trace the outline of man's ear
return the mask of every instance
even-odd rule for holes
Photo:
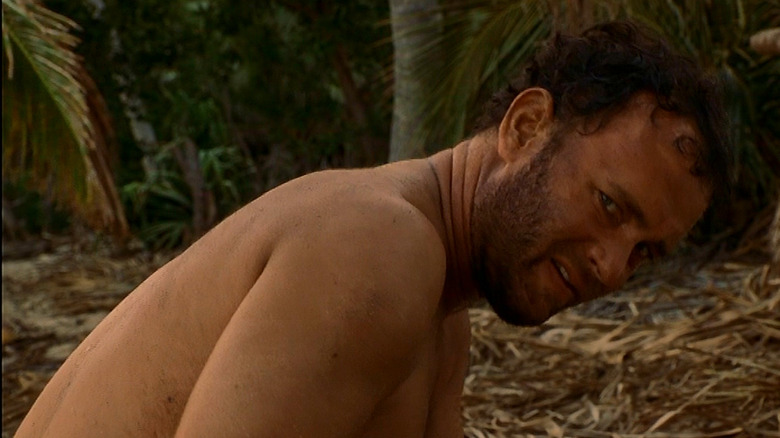
[[[529,88],[518,94],[507,111],[499,127],[498,138],[498,154],[507,162],[512,162],[518,159],[533,156],[542,149],[547,142],[554,120],[554,107],[552,95],[546,90],[542,88]]]

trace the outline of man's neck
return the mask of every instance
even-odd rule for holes
[[[447,253],[447,274],[443,299],[444,307],[449,311],[455,311],[468,306],[478,299],[479,295],[472,278],[473,250],[471,239],[471,215],[474,197],[478,187],[483,184],[491,165],[494,161],[490,148],[480,136],[462,142],[453,148],[442,151],[426,159],[436,177],[439,192],[441,227],[440,232],[444,240]]]

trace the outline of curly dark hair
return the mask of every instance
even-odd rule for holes
[[[515,97],[523,90],[532,87],[540,87],[549,91],[553,97],[555,118],[559,126],[568,127],[577,121],[598,117],[597,130],[615,114],[620,111],[637,92],[650,91],[657,97],[659,107],[677,114],[694,118],[704,138],[704,144],[698,147],[692,173],[704,179],[712,189],[716,199],[730,192],[733,154],[728,121],[723,102],[722,86],[714,76],[708,74],[689,58],[674,52],[666,42],[646,29],[628,21],[617,21],[597,25],[584,31],[580,37],[558,33],[544,44],[526,68],[524,74],[488,100],[484,113],[477,123],[476,132],[498,126]]]

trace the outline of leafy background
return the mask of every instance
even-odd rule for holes
[[[303,173],[325,168],[371,166],[389,160],[423,155],[450,146],[467,134],[485,99],[516,73],[540,42],[556,30],[575,32],[604,19],[630,18],[648,25],[723,78],[737,143],[737,189],[730,200],[721,200],[694,233],[694,240],[733,244],[776,196],[780,152],[780,58],[759,54],[749,48],[749,37],[762,29],[780,26],[780,5],[777,1],[737,0],[709,1],[669,0],[653,2],[624,0],[534,1],[392,1],[388,3],[353,0],[340,2],[302,1],[230,2],[223,0],[49,1],[3,0],[3,231],[7,237],[41,236],[51,233],[84,233],[84,228],[99,230],[126,245],[132,235],[149,248],[174,247],[189,243],[222,218],[266,190]],[[41,37],[41,29],[54,29]]]

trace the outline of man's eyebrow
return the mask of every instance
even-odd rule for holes
[[[647,227],[646,216],[644,212],[631,194],[630,194],[619,185],[613,181],[608,181],[612,194],[620,204],[622,204],[628,210],[630,214],[636,218],[641,227]]]
[[[635,217],[640,226],[647,227],[646,216],[644,212],[632,195],[625,190],[618,184],[613,181],[608,181],[611,191],[611,195],[615,197],[615,200],[626,208],[631,215]],[[651,242],[659,257],[662,257],[671,252],[673,245],[663,241]]]

